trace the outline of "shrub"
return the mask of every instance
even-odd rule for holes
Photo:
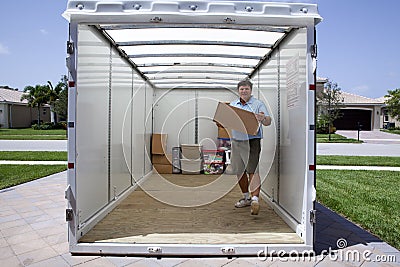
[[[327,134],[329,133],[328,128],[329,122],[321,118],[317,120],[316,131],[317,134]],[[332,124],[330,127],[330,133],[335,133],[336,131],[336,126],[335,128]]]

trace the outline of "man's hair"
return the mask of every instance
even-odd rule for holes
[[[253,85],[250,80],[247,79],[245,80],[240,81],[237,85],[237,90],[242,86],[249,86],[252,91],[252,89]]]

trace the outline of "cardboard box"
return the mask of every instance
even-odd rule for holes
[[[219,102],[214,116],[214,121],[222,125],[224,128],[231,129],[241,132],[253,135],[257,134],[259,127],[259,123],[256,118],[254,113],[238,108],[230,106],[230,105],[225,103]]]
[[[159,173],[162,174],[172,174],[172,164],[153,164],[154,169]]]
[[[167,138],[167,134],[155,133],[153,133],[152,138],[152,154],[157,154],[164,155],[166,150]]]
[[[230,130],[227,129],[223,127],[218,127],[218,138],[230,139],[231,137],[231,135]]]
[[[153,154],[152,157],[152,163],[155,164],[172,164],[172,154],[163,154],[165,155],[157,154]]]

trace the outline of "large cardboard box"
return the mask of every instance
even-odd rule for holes
[[[153,133],[152,138],[152,154],[157,154],[164,155],[166,150],[167,136],[167,134],[155,133]]]
[[[163,174],[172,174],[172,164],[153,164],[153,166],[158,173]]]
[[[229,139],[231,138],[231,135],[230,130],[227,129],[221,126],[218,126],[218,138]]]
[[[254,113],[238,108],[230,106],[230,105],[225,103],[219,102],[214,116],[214,121],[220,124],[225,128],[236,130],[240,132],[247,133],[247,134],[256,135],[259,127],[259,123],[256,118]]]
[[[157,154],[153,154],[152,157],[152,163],[155,164],[172,164],[172,154],[163,154],[165,155]]]

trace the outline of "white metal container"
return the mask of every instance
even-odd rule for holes
[[[300,253],[313,248],[315,221],[315,113],[316,51],[315,25],[321,20],[315,3],[296,3],[292,1],[149,1],[145,0],[131,1],[69,0],[64,16],[70,22],[67,65],[69,70],[68,168],[67,211],[70,252],[76,254],[169,256],[208,255],[212,256],[263,255],[282,250],[288,252],[295,250]],[[157,195],[159,185],[169,192],[164,202],[175,205],[170,196],[189,197],[187,207],[203,205],[196,202],[204,197],[203,192],[207,193],[207,199],[214,199],[213,193],[222,188],[217,184],[192,191],[182,188],[169,190],[170,184],[158,180],[143,189],[152,173],[150,154],[151,133],[168,133],[167,152],[180,144],[201,144],[206,149],[216,149],[217,128],[212,120],[217,103],[231,101],[236,97],[236,83],[245,78],[249,78],[254,82],[253,95],[267,103],[273,125],[264,128],[260,166],[262,181],[262,197],[289,227],[299,242],[292,242],[281,232],[283,242],[242,242],[236,239],[218,240],[219,234],[192,233],[191,237],[199,237],[200,243],[189,239],[167,244],[155,241],[131,242],[127,241],[111,242],[104,240],[97,242],[83,242],[85,236],[134,191],[141,189]],[[260,233],[269,222],[259,223]],[[158,226],[154,224],[154,233],[158,233]],[[171,235],[169,241],[177,236]]]

